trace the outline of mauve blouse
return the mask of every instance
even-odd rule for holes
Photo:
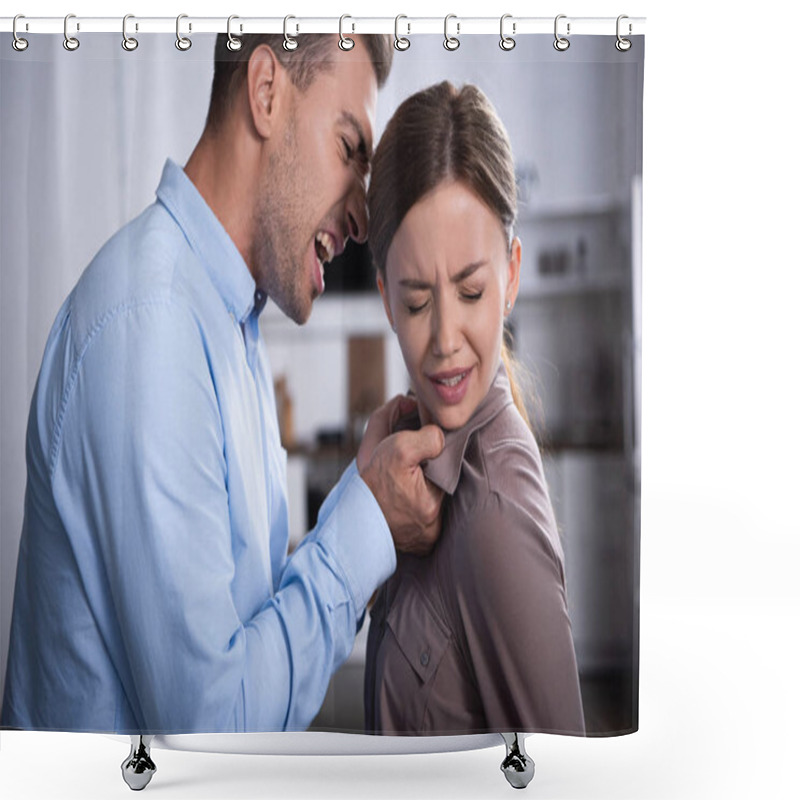
[[[536,440],[513,404],[507,373],[502,364],[488,393],[464,428],[446,433],[444,451],[424,467],[426,477],[446,493],[442,511],[442,534],[432,553],[424,558],[399,554],[396,572],[381,589],[371,612],[365,679],[366,730],[386,734],[459,734],[489,732],[542,732],[584,734],[584,719],[567,603],[563,555]]]

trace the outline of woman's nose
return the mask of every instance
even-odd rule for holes
[[[461,346],[462,340],[460,320],[456,311],[451,304],[439,302],[436,306],[433,316],[434,317],[433,346],[434,353],[437,357],[446,358],[458,352]]]

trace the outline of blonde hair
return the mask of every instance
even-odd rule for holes
[[[376,268],[385,280],[387,253],[398,228],[411,207],[446,179],[459,180],[472,189],[498,218],[505,230],[510,251],[517,211],[517,197],[513,156],[507,132],[488,98],[477,86],[467,84],[458,89],[446,80],[409,96],[398,108],[385,129],[373,159],[371,180],[367,199],[370,223],[369,245]],[[515,405],[528,426],[532,427],[523,388],[529,384],[524,369],[514,357],[505,338],[500,352],[508,376]]]
[[[519,362],[505,342],[501,346],[501,359],[506,369],[510,386],[510,389],[514,403],[518,411],[529,428],[533,431],[533,425],[525,401],[526,394],[523,388],[528,382],[528,377],[524,368]]]

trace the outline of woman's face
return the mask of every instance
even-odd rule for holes
[[[448,181],[435,188],[410,209],[397,231],[387,252],[385,282],[379,275],[378,284],[390,324],[394,326],[417,399],[423,424],[434,422],[446,430],[463,427],[487,393],[499,366],[506,304],[515,302],[519,284],[520,242],[515,237],[509,254],[505,231],[499,218],[464,183]]]

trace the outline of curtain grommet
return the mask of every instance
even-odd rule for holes
[[[352,19],[351,15],[345,14],[340,17],[339,24],[339,48],[344,51],[349,51],[353,49],[355,45],[355,41],[349,37],[345,37],[343,33],[343,24],[345,19]],[[353,24],[353,32],[355,28]]]
[[[80,41],[75,37],[68,34],[68,24],[70,19],[76,18],[76,14],[66,14],[64,21],[64,39],[63,46],[67,51],[74,52],[80,45]],[[76,30],[79,30],[79,24],[76,23]]]
[[[401,14],[396,17],[395,20],[394,47],[399,51],[403,51],[408,50],[411,44],[408,38],[399,36],[399,21],[402,19],[407,19],[406,15]],[[408,33],[410,33],[410,24],[407,22]]]
[[[231,27],[232,21],[240,18],[236,15],[232,15],[228,17],[227,26],[227,34],[228,40],[226,44],[228,50],[232,52],[236,52],[240,50],[242,46],[242,41],[240,38],[232,36]]]
[[[506,19],[512,18],[512,14],[503,14],[500,20],[500,40],[499,45],[501,49],[507,52],[513,50],[516,45],[515,39],[511,36],[506,35],[504,31],[504,24]],[[516,34],[516,23],[512,23],[512,33]]]
[[[28,48],[29,44],[28,40],[18,35],[17,28],[17,22],[21,19],[25,19],[25,15],[19,14],[13,18],[12,31],[13,35],[12,44],[13,49],[18,52],[23,52]]]
[[[132,52],[137,49],[139,43],[136,38],[128,36],[127,31],[127,21],[134,18],[134,15],[130,14],[126,14],[123,18],[122,25],[122,40],[121,44],[122,48],[128,52]]]
[[[626,15],[621,15],[617,17],[616,26],[616,38],[615,47],[620,52],[627,52],[632,48],[632,43],[630,39],[626,38],[621,35],[621,20],[630,18]],[[632,31],[632,27],[629,22],[628,29],[628,34],[630,35]]]
[[[559,34],[559,21],[568,17],[564,14],[560,14],[555,17],[554,26],[554,32],[555,40],[553,45],[556,50],[560,52],[564,52],[570,47],[570,43],[569,39]],[[567,22],[567,36],[569,36],[571,26],[569,22]]]
[[[450,19],[457,19],[456,14],[449,14],[445,17],[444,24],[444,39],[443,44],[444,48],[451,52],[452,52],[458,49],[460,45],[460,41],[457,37],[460,32],[460,24],[457,20],[456,27],[456,36],[450,36],[448,32],[448,26]]]
[[[296,19],[293,15],[288,15],[284,17],[283,32],[284,40],[282,44],[284,49],[288,52],[291,52],[298,48],[298,40],[288,34],[288,21]]]
[[[175,45],[177,49],[184,52],[191,48],[192,42],[190,38],[181,35],[180,28],[180,23],[182,19],[188,18],[188,14],[179,14],[176,19],[176,40]],[[189,30],[191,33],[191,23],[189,26]]]

